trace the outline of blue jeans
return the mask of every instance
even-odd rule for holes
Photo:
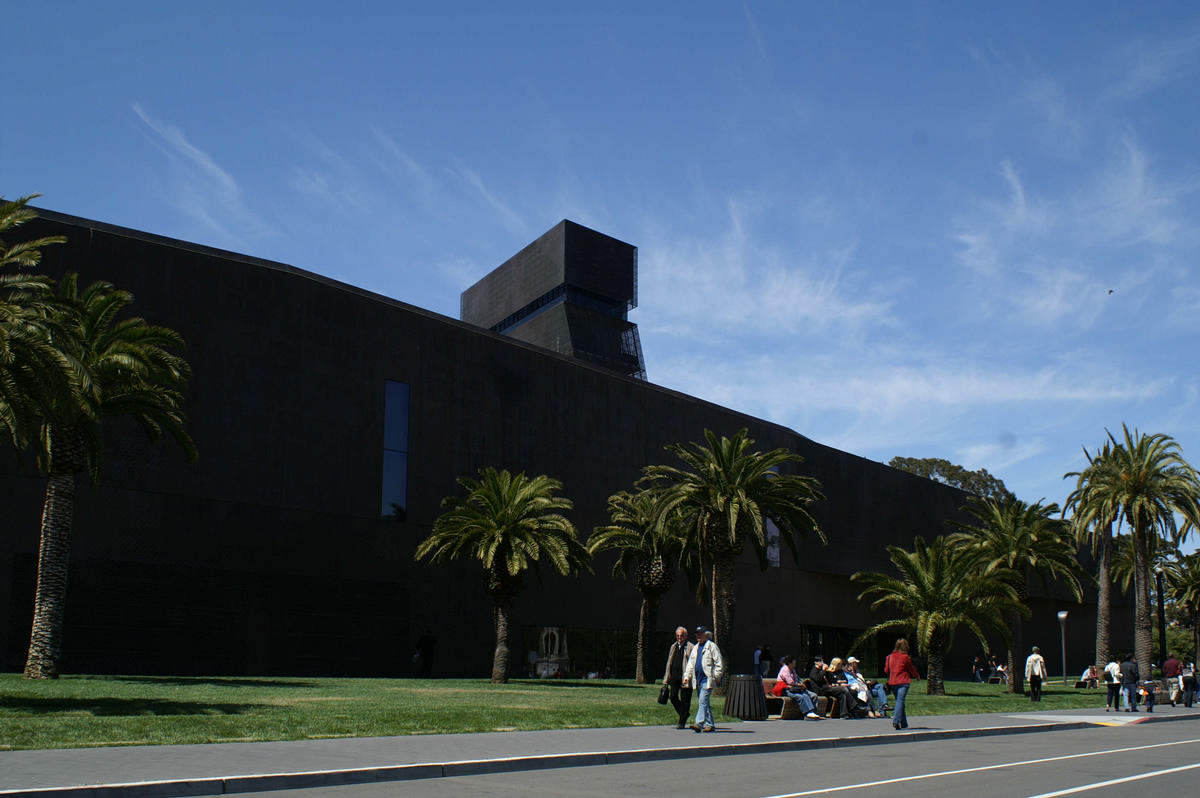
[[[1122,685],[1122,699],[1123,709],[1131,709],[1137,712],[1138,698],[1136,690],[1136,684],[1126,683]]]
[[[715,723],[713,717],[710,701],[712,692],[712,686],[707,678],[699,679],[696,686],[699,697],[698,709],[694,723],[702,728],[714,727]]]
[[[892,716],[894,726],[901,728],[908,728],[907,719],[905,709],[905,698],[911,684],[892,685],[892,690],[896,697],[895,705]]]
[[[868,695],[873,699],[868,702],[869,706],[874,703],[870,708],[877,712],[882,712],[882,708],[887,704],[887,696],[885,687],[881,683],[876,683],[869,691]]]
[[[802,712],[806,715],[814,712],[815,706],[810,694],[806,691],[801,691],[785,690],[785,695],[791,698],[795,701]]]

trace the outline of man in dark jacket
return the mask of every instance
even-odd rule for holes
[[[677,730],[686,728],[689,715],[692,690],[691,686],[683,687],[683,670],[693,646],[688,640],[688,633],[685,627],[680,626],[675,630],[676,642],[671,646],[664,675],[664,684],[670,685],[670,701],[678,715]]]
[[[1138,703],[1137,685],[1140,680],[1140,674],[1138,665],[1133,659],[1133,654],[1127,654],[1120,666],[1122,693],[1126,700],[1126,712],[1136,712]]]

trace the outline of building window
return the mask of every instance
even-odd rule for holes
[[[407,501],[407,468],[410,404],[410,386],[405,383],[387,380],[385,390],[385,410],[384,425],[381,514],[386,520],[406,521]]]
[[[781,543],[779,530],[775,523],[769,518],[764,518],[766,549],[767,560],[769,567],[780,568],[780,545]]]

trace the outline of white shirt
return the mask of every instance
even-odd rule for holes
[[[1114,661],[1110,661],[1105,667],[1105,673],[1110,675],[1111,678],[1104,680],[1108,683],[1120,684],[1121,680],[1120,667],[1118,663]]]

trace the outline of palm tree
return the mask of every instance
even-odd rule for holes
[[[1200,552],[1193,552],[1178,559],[1171,579],[1170,594],[1177,605],[1182,607],[1188,618],[1193,633],[1193,650],[1200,656]]]
[[[36,266],[40,261],[42,247],[66,242],[65,236],[48,236],[7,246],[0,238],[0,268],[12,265],[28,267]],[[27,207],[28,202],[41,195],[34,194],[11,201],[7,201],[0,195],[0,235],[16,228],[37,217],[36,211]]]
[[[731,438],[719,437],[709,429],[704,432],[707,444],[670,445],[665,448],[679,457],[685,464],[683,469],[663,465],[649,466],[644,470],[646,483],[661,489],[653,521],[659,528],[671,522],[677,512],[688,530],[690,547],[697,552],[706,577],[710,572],[715,638],[725,651],[735,651],[733,636],[736,599],[735,562],[749,540],[755,549],[762,565],[766,567],[766,521],[773,521],[798,563],[798,539],[813,531],[824,544],[826,538],[807,509],[810,503],[823,498],[817,478],[779,472],[781,465],[802,462],[803,458],[780,448],[767,452],[746,452],[753,442],[744,428]]]
[[[656,499],[652,491],[644,490],[634,494],[623,491],[608,497],[608,511],[613,524],[595,528],[587,543],[588,552],[593,556],[601,552],[615,549],[620,553],[613,569],[613,574],[622,577],[634,572],[636,586],[643,596],[639,617],[636,678],[638,684],[652,683],[655,678],[649,667],[649,651],[657,624],[659,599],[674,585],[676,563],[684,546],[685,534],[678,521],[655,528],[652,522]]]
[[[78,292],[76,275],[67,274],[56,291],[57,325],[51,329],[51,343],[74,363],[71,390],[57,394],[37,409],[42,419],[38,457],[48,480],[42,523],[34,613],[30,647],[24,673],[27,678],[56,678],[59,674],[76,475],[87,470],[98,480],[103,458],[102,425],[109,418],[123,416],[137,421],[153,442],[165,431],[180,444],[189,458],[195,459],[195,446],[185,429],[184,392],[190,376],[190,366],[173,351],[184,347],[180,335],[169,329],[151,325],[141,318],[118,319],[119,314],[133,301],[132,295],[99,281]]]
[[[1113,584],[1126,596],[1136,587],[1135,556],[1132,534],[1117,534],[1113,541],[1113,556],[1111,572]],[[1171,572],[1174,559],[1181,556],[1179,549],[1162,540],[1158,534],[1149,535],[1147,550],[1147,583],[1151,580],[1156,569],[1164,567],[1166,574]]]
[[[1083,596],[1078,576],[1079,569],[1068,525],[1059,517],[1061,508],[1056,504],[1043,505],[1041,500],[1031,505],[1010,494],[1002,499],[970,497],[965,508],[976,520],[974,524],[950,521],[960,531],[949,538],[949,544],[964,548],[984,574],[996,574],[1008,581],[1015,590],[1021,605],[1028,605],[1030,577],[1037,575],[1046,588],[1049,576],[1065,582],[1078,601]],[[1008,691],[1024,695],[1024,669],[1017,666],[1023,653],[1021,614],[1014,611],[1006,615],[1010,636],[1008,656],[1010,676]]]
[[[49,329],[54,323],[54,318],[49,315],[46,295],[49,288],[45,278],[0,274],[0,443],[6,438],[18,449],[24,448],[33,436],[37,421],[37,409],[49,402],[52,396],[69,390],[69,361],[50,341]]]
[[[35,408],[57,393],[67,390],[68,361],[49,343],[47,329],[52,323],[47,297],[50,282],[44,277],[19,272],[0,274],[0,439],[7,438],[18,448],[25,447],[35,424]],[[0,237],[0,269],[8,266],[33,267],[40,263],[42,247],[64,242],[64,236],[51,236],[9,245]],[[25,206],[36,194],[9,203],[0,196],[0,236],[36,217],[36,212]]]
[[[1166,434],[1145,435],[1123,425],[1123,440],[1119,441],[1109,432],[1110,448],[1106,457],[1095,460],[1087,489],[1076,505],[1077,523],[1086,526],[1112,519],[1129,525],[1133,547],[1135,598],[1135,655],[1142,673],[1151,673],[1152,631],[1149,568],[1152,537],[1156,534],[1174,544],[1182,538],[1176,525],[1176,513],[1185,521],[1184,530],[1200,525],[1200,477],[1182,456],[1178,444]]]
[[[561,482],[543,475],[532,478],[489,467],[480,470],[478,480],[462,476],[457,481],[468,492],[465,497],[452,496],[443,500],[444,513],[435,521],[430,535],[418,545],[413,558],[420,560],[428,556],[434,564],[468,557],[479,560],[483,566],[485,588],[495,601],[493,614],[496,640],[491,679],[494,683],[506,683],[508,679],[509,651],[508,639],[514,600],[522,588],[525,569],[537,566],[543,556],[559,574],[566,575],[590,566],[587,549],[577,540],[575,528],[562,512],[574,507],[568,499],[553,494],[562,488]]]
[[[1071,520],[1077,544],[1090,546],[1092,555],[1097,564],[1096,582],[1098,591],[1095,648],[1095,664],[1098,672],[1102,672],[1110,658],[1111,642],[1112,571],[1114,550],[1113,527],[1116,516],[1091,515],[1090,519],[1078,513],[1078,507],[1089,502],[1093,485],[1101,484],[1100,475],[1107,466],[1107,460],[1111,455],[1111,446],[1107,441],[1094,457],[1084,448],[1084,455],[1089,464],[1083,471],[1065,473],[1064,478],[1077,477],[1076,486],[1067,499],[1063,511],[1064,517],[1068,511],[1072,513]]]
[[[873,610],[891,606],[898,614],[865,630],[855,645],[883,631],[898,630],[906,634],[915,632],[919,649],[928,656],[927,694],[945,695],[944,660],[959,626],[966,626],[976,637],[985,651],[989,650],[985,632],[991,629],[1008,641],[1009,633],[1003,617],[1006,612],[1016,612],[1027,616],[1030,612],[1020,601],[1010,579],[997,570],[985,574],[981,571],[973,555],[964,548],[951,546],[940,536],[928,544],[918,535],[912,553],[894,545],[888,547],[891,560],[900,574],[899,578],[876,572],[857,572],[851,578],[868,586],[859,596],[860,600],[871,597]]]

